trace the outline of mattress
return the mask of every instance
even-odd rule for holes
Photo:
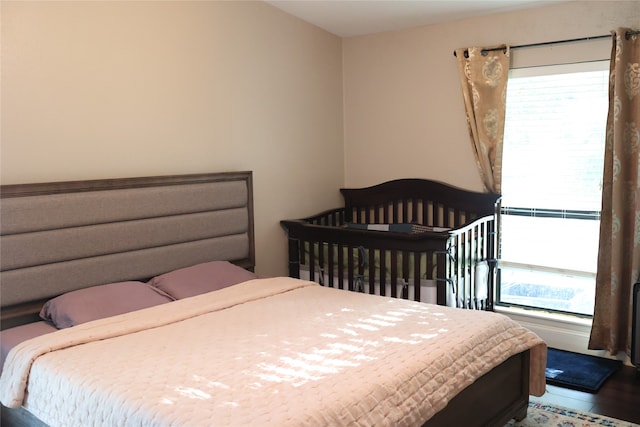
[[[97,320],[27,340],[10,351],[0,381],[0,400],[6,407],[22,406],[51,426],[107,424],[112,425],[257,425],[264,426],[311,425],[419,425],[447,405],[448,401],[475,380],[513,355],[531,348],[531,394],[543,395],[546,347],[539,337],[506,317],[495,313],[457,309],[392,298],[385,298],[323,287],[311,282],[288,278],[256,279],[213,292],[109,318]]]

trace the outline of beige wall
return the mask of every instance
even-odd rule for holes
[[[527,10],[477,18],[401,31],[345,39],[343,43],[345,134],[345,185],[355,187],[370,185],[398,177],[424,177],[436,179],[474,190],[481,190],[482,186],[472,154],[465,119],[456,61],[452,53],[455,48],[474,46],[489,46],[503,43],[518,45],[609,34],[612,29],[623,26],[640,27],[640,4],[636,1],[587,1],[564,3]],[[569,51],[591,51],[608,59],[611,43],[606,41],[559,45],[536,52],[543,59],[563,48]],[[534,54],[530,49],[516,49],[511,52],[514,63]]]
[[[453,52],[454,48],[502,43],[521,44],[605,34],[617,26],[639,26],[640,12],[636,2],[576,2],[407,30],[342,40],[261,2],[53,2],[1,1],[1,81],[0,179],[3,184],[13,183],[240,170],[253,170],[256,214],[257,270],[262,275],[286,274],[286,242],[278,220],[311,214],[340,204],[338,187],[369,185],[397,177],[429,177],[479,191],[481,185],[470,150]],[[606,42],[596,49],[608,52]]]
[[[223,171],[252,170],[254,175],[257,253],[257,272],[264,275],[286,274],[286,240],[278,222],[285,218],[294,218],[332,207],[340,202],[338,190],[343,181],[342,68],[340,39],[261,2],[21,2],[2,1],[1,148],[1,178],[2,184]]]

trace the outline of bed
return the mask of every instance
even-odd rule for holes
[[[444,183],[423,179],[398,179],[370,187],[340,190],[344,200],[344,206],[298,220],[285,220],[281,223],[287,234],[289,245],[289,276],[298,278],[302,277],[328,286],[373,294],[384,295],[462,308],[492,310],[497,261],[499,257],[499,194],[467,191]]]
[[[2,345],[21,334],[4,356],[0,381],[3,425],[424,425],[502,425],[512,418],[525,417],[529,393],[544,393],[545,345],[538,337],[501,315],[344,291],[293,278],[260,278],[255,275],[252,188],[250,171],[177,176],[2,186],[1,213]],[[445,331],[459,329],[460,337]]]

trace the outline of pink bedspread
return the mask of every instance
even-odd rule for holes
[[[544,393],[545,344],[539,337],[504,316],[493,313],[463,310],[331,289],[313,283],[288,278],[257,279],[222,290],[107,319],[98,320],[24,342],[10,352],[0,382],[0,399],[7,407],[23,406],[47,424],[55,426],[107,424],[112,425],[375,425],[419,425],[445,407],[448,401],[473,381],[514,354],[531,348],[531,393],[539,396]]]

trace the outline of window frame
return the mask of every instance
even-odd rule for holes
[[[496,289],[496,296],[495,301],[497,306],[508,307],[516,307],[533,310],[569,314],[574,316],[591,318],[592,314],[579,313],[575,312],[502,301],[502,267],[521,269],[564,275],[593,278],[595,285],[595,273],[573,269],[528,264],[501,259]],[[576,72],[603,71],[609,72],[609,59],[600,59],[568,63],[539,65],[514,68],[510,68],[509,79],[523,77],[541,76],[563,74],[570,74]],[[504,204],[506,199],[502,198],[501,215],[512,215],[547,218],[594,220],[600,221],[600,211],[575,209],[563,209],[510,206]],[[501,248],[501,258],[503,258],[502,246]],[[501,230],[501,237],[505,231]],[[604,120],[606,124],[606,114]]]

